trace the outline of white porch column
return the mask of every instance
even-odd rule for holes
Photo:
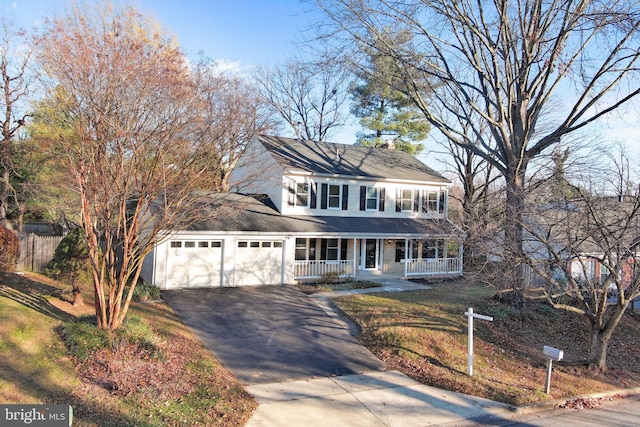
[[[408,272],[409,250],[408,239],[405,239],[405,255],[404,272],[404,276],[407,277],[408,276]]]
[[[459,245],[459,253],[458,255],[459,261],[458,273],[461,274],[462,274],[463,270],[463,242],[460,238],[458,241]]]
[[[355,278],[358,274],[357,252],[357,240],[355,237],[353,240],[353,274]]]

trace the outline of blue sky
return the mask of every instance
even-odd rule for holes
[[[219,61],[225,61],[241,69],[248,69],[256,65],[277,64],[295,51],[295,41],[305,37],[302,33],[315,23],[318,17],[304,11],[310,7],[299,0],[113,0],[116,2],[132,4],[144,14],[155,16],[167,31],[175,36],[189,57],[194,59],[200,50],[209,58]],[[36,25],[45,18],[64,13],[69,4],[69,0],[0,0],[0,13],[27,28]],[[606,135],[606,141],[633,141],[636,146],[638,139],[637,114],[623,114],[622,117],[614,116],[598,125],[597,130]],[[444,169],[433,157],[440,157],[429,150],[440,151],[431,138],[426,143],[427,150],[418,158],[440,170]],[[353,143],[359,126],[350,125],[337,132],[332,139],[337,142]],[[92,0],[77,0],[81,3]],[[632,108],[632,112],[637,113],[637,108]]]
[[[276,63],[295,50],[295,40],[299,39],[299,34],[306,29],[313,20],[309,14],[304,12],[305,6],[298,0],[132,0],[127,2],[146,15],[154,15],[167,31],[176,36],[180,44],[188,55],[193,58],[201,51],[209,58],[239,63],[243,68],[258,64]],[[38,24],[45,17],[50,17],[64,13],[69,4],[69,0],[0,0],[0,13],[11,18],[21,26],[28,28]]]

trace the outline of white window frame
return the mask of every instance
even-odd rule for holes
[[[342,201],[342,185],[338,184],[328,184],[327,189],[327,209],[334,210],[341,210],[342,206],[341,207]],[[332,194],[331,189],[337,187],[338,189],[338,194]],[[332,200],[337,202],[337,206],[332,206]]]
[[[310,189],[311,187],[309,182],[295,182],[294,187],[295,191],[294,200],[294,205],[300,207],[309,207],[310,197]],[[300,203],[300,198],[301,196],[306,198],[306,204]],[[306,187],[306,192],[300,191],[301,187]]]
[[[365,192],[365,211],[378,211],[379,207],[380,199],[380,190],[375,187],[371,187],[367,186]],[[372,207],[368,206],[371,200],[375,205]]]
[[[426,212],[431,213],[439,213],[439,208],[440,190],[434,190],[430,189],[425,191],[424,195],[426,199],[424,204],[422,205],[426,208]],[[432,200],[432,194],[435,198],[435,200]]]
[[[413,212],[414,194],[414,190],[412,189],[400,188],[402,189],[399,189],[400,198],[399,202],[401,210],[401,212]],[[404,203],[408,201],[409,205],[409,209],[405,209]],[[410,195],[408,199],[405,196],[405,192],[409,192]]]

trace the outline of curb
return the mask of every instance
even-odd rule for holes
[[[527,405],[517,406],[510,406],[510,411],[518,415],[523,415],[532,414],[540,412],[550,411],[556,409],[561,405],[573,400],[580,399],[594,399],[610,397],[616,397],[626,398],[632,396],[636,396],[640,395],[640,387],[631,387],[633,388],[621,389],[617,389],[603,392],[599,392],[585,395],[580,395],[572,397],[555,399],[550,401]]]

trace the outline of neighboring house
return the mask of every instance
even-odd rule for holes
[[[605,264],[605,260],[618,264],[621,268],[618,279],[624,289],[631,282],[637,255],[627,252],[632,248],[637,227],[629,227],[636,219],[630,211],[635,206],[610,198],[593,198],[587,206],[584,201],[574,200],[548,204],[538,208],[535,216],[529,216],[525,222],[524,249],[531,263],[536,264],[560,282],[566,282],[569,276],[578,283],[588,283],[592,286],[598,286],[605,283],[609,275],[609,271]],[[545,284],[545,280],[530,268],[525,278],[526,285],[531,287]],[[591,215],[598,215],[600,223],[589,219]],[[607,239],[593,228],[602,228]],[[623,255],[619,251],[625,251],[628,255]],[[615,287],[613,282],[608,286]]]
[[[462,274],[462,231],[447,219],[449,181],[407,153],[397,150],[262,136],[258,137],[249,144],[231,175],[230,184],[234,192],[210,197],[210,216],[184,230],[174,232],[146,258],[142,278],[164,289],[188,287],[287,284],[334,275],[362,277],[373,274],[387,273],[403,276],[449,276]]]

